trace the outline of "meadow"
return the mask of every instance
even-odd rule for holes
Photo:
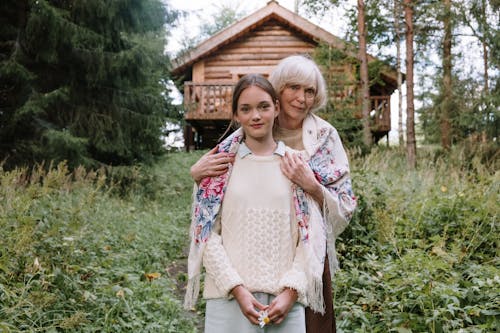
[[[182,289],[186,281],[185,264],[187,251],[192,182],[188,173],[189,167],[203,152],[185,153],[169,153],[153,166],[142,166],[87,171],[80,168],[70,172],[64,163],[30,169],[0,170],[0,332],[199,332],[205,304],[201,301],[196,311],[187,312],[182,309]],[[350,151],[353,183],[359,202],[358,210],[349,226],[338,241],[341,269],[334,278],[334,292],[338,332],[494,332],[500,329],[500,280],[498,222],[500,195],[500,176],[497,153],[458,148],[449,153],[431,148],[419,149],[419,168],[414,171],[407,171],[404,153],[400,149],[379,147],[363,157],[358,151]]]

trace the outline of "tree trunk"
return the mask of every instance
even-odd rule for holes
[[[416,168],[416,140],[415,135],[414,112],[414,77],[413,73],[414,69],[414,63],[413,42],[414,38],[413,19],[413,13],[412,0],[404,0],[404,7],[406,30],[406,69],[407,111],[406,125],[407,137],[407,160],[409,168],[412,169]]]
[[[486,38],[482,38],[481,42],[483,47],[483,55],[484,77],[484,92],[486,96],[489,92],[489,87],[488,60],[488,46],[486,40]],[[485,0],[482,0],[482,6],[481,10],[482,14],[482,17],[486,23],[486,7],[487,5]]]
[[[370,126],[370,95],[369,88],[368,65],[366,39],[367,35],[365,19],[365,8],[363,0],[357,0],[358,14],[358,23],[359,45],[359,58],[361,62],[360,69],[361,88],[362,100],[363,134],[363,141],[366,146],[371,146],[372,142],[372,138]]]
[[[451,0],[443,0],[444,4],[443,26],[444,30],[443,47],[443,100],[440,117],[441,137],[441,144],[444,149],[449,150],[451,146],[451,124],[450,119],[452,104],[452,72],[451,74],[452,66],[452,56],[451,52],[452,42],[451,9]]]
[[[399,19],[400,17],[400,9],[399,0],[394,0],[394,22],[396,45],[396,49],[397,53],[396,60],[397,80],[398,98],[398,129],[399,143],[400,147],[404,147],[404,133],[403,129],[402,95],[402,84],[401,61],[401,35]]]

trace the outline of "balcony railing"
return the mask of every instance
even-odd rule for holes
[[[184,105],[187,112],[186,115],[186,119],[191,120],[214,119],[231,119],[231,104],[234,84],[230,83],[202,83],[184,82]]]
[[[231,120],[231,108],[233,89],[234,85],[231,83],[202,83],[184,82],[184,104],[186,112],[185,120]],[[372,132],[386,132],[390,130],[390,96],[371,96],[371,111],[370,115]]]

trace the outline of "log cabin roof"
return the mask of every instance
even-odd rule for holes
[[[198,61],[211,55],[231,43],[241,38],[253,30],[269,21],[274,20],[287,27],[295,33],[317,45],[321,42],[328,44],[354,58],[358,58],[357,51],[354,47],[345,41],[280,5],[276,1],[270,0],[266,6],[260,9],[227,27],[198,45],[198,46],[179,58],[173,60],[173,64],[172,73],[174,77],[182,77],[189,78],[191,74],[191,67]],[[397,76],[397,72],[391,68],[387,68],[383,73],[383,79],[393,87],[396,85]],[[369,54],[368,58],[369,62],[377,59]]]

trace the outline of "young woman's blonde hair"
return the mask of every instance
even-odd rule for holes
[[[281,95],[286,86],[292,85],[311,86],[315,88],[315,95],[314,102],[311,108],[311,113],[325,106],[327,101],[326,83],[322,74],[319,68],[313,60],[308,55],[292,55],[281,60],[271,74],[269,80],[278,94]]]

